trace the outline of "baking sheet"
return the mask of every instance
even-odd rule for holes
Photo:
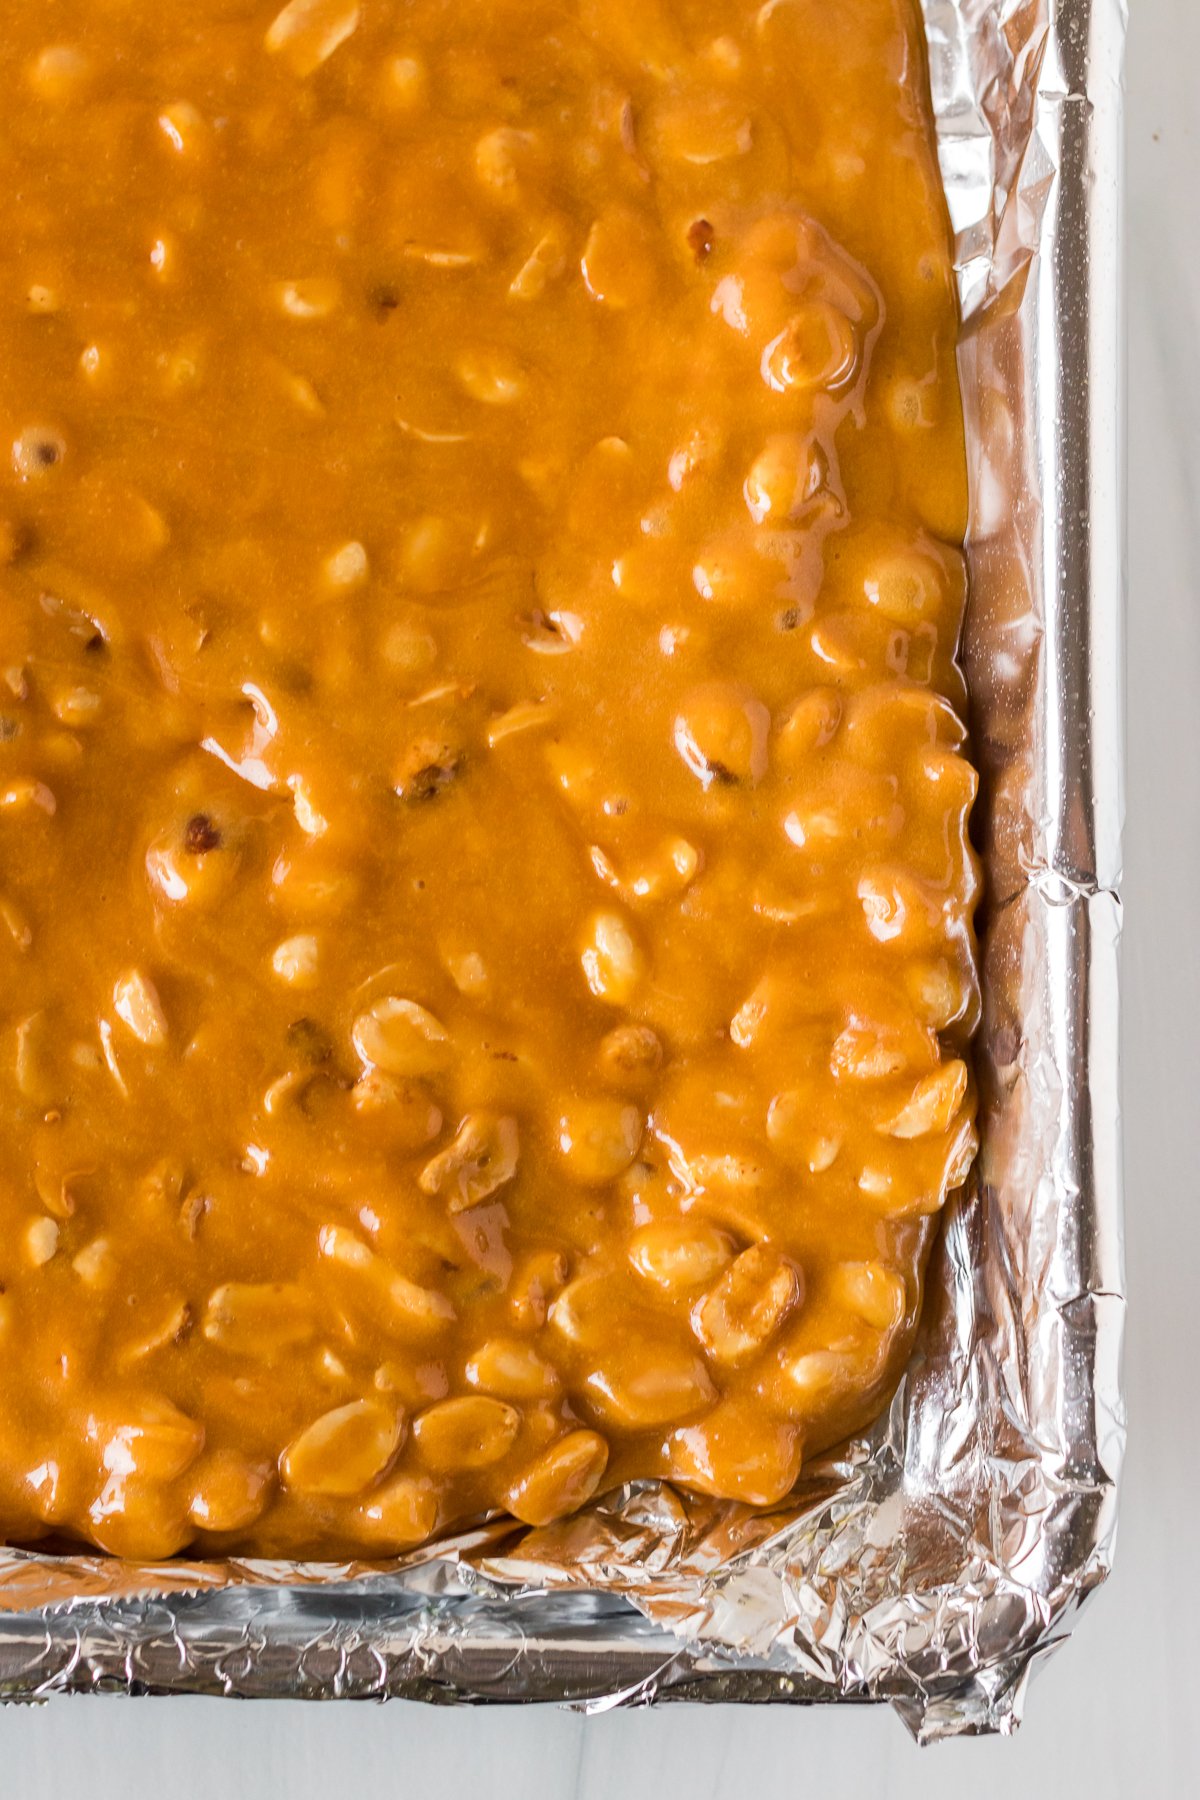
[[[545,1531],[496,1525],[388,1569],[236,1563],[132,1566],[97,1557],[0,1551],[0,1695],[14,1699],[84,1689],[323,1697],[395,1694],[445,1701],[554,1699],[595,1709],[651,1699],[889,1700],[922,1740],[1015,1726],[1031,1669],[1065,1638],[1076,1610],[1111,1567],[1124,1428],[1119,1372],[1122,1314],[1117,1013],[1121,796],[1122,423],[1119,211],[1124,0],[924,0],[942,167],[955,231],[964,328],[960,359],[971,461],[973,591],[964,646],[983,789],[981,820],[988,884],[983,950],[984,1021],[979,1048],[983,1150],[968,1194],[950,1208],[930,1273],[927,1311],[915,1357],[888,1413],[868,1435],[809,1468],[799,1493],[768,1516],[642,1484]]]

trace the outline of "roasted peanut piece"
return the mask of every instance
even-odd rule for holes
[[[767,1135],[779,1155],[792,1166],[815,1176],[832,1167],[836,1161],[841,1147],[841,1134],[817,1123],[815,1098],[812,1090],[790,1089],[773,1096],[767,1111]]]
[[[269,52],[280,57],[297,76],[308,77],[356,30],[360,11],[357,0],[290,0],[268,28],[264,43]]]
[[[912,1139],[936,1134],[948,1130],[965,1097],[968,1078],[966,1065],[957,1059],[943,1065],[918,1083],[909,1099],[884,1123],[884,1128],[893,1138]]]
[[[672,1478],[698,1491],[763,1507],[779,1503],[793,1487],[801,1470],[802,1436],[794,1422],[771,1419],[759,1409],[725,1401],[702,1420],[674,1432],[669,1444],[668,1461]]]
[[[358,1120],[380,1141],[393,1148],[405,1150],[419,1149],[436,1138],[442,1127],[443,1115],[425,1087],[418,1081],[395,1079],[374,1068],[365,1071],[354,1084],[350,1097],[351,1105]]]
[[[569,1264],[565,1255],[557,1251],[542,1251],[531,1256],[515,1270],[511,1287],[510,1305],[513,1317],[519,1329],[536,1330],[546,1323],[551,1303],[567,1281]]]
[[[603,1363],[588,1370],[584,1378],[584,1392],[592,1407],[610,1427],[635,1432],[660,1427],[691,1416],[713,1402],[717,1393],[701,1360],[681,1347],[625,1334],[619,1348],[614,1347]]]
[[[841,1263],[830,1274],[830,1290],[842,1304],[878,1331],[891,1330],[901,1322],[906,1309],[906,1296],[904,1282],[898,1274],[880,1262]]]
[[[86,1424],[86,1438],[96,1446],[102,1466],[114,1476],[134,1474],[155,1482],[169,1482],[184,1472],[199,1456],[205,1441],[204,1427],[164,1398],[144,1397],[126,1412],[114,1415],[90,1414]]]
[[[693,1320],[698,1338],[716,1362],[735,1365],[758,1352],[775,1333],[784,1319],[803,1297],[803,1282],[798,1268],[777,1250],[768,1245],[758,1243],[737,1257],[706,1297],[695,1305]]]
[[[330,592],[337,594],[346,594],[364,586],[370,576],[370,565],[366,550],[358,540],[350,540],[329,553],[322,565],[322,576],[325,585]]]
[[[269,1470],[228,1451],[217,1451],[205,1457],[194,1473],[188,1512],[193,1524],[204,1531],[228,1533],[244,1530],[259,1518],[269,1503],[272,1483]]]
[[[668,898],[685,892],[699,871],[702,858],[694,845],[680,837],[668,837],[647,856],[619,869],[599,846],[591,845],[590,854],[593,867],[602,880],[614,888],[627,903]]]
[[[724,684],[709,684],[690,693],[674,724],[674,743],[679,754],[706,789],[713,785],[756,784],[766,773],[769,714],[760,701]]]
[[[645,973],[645,956],[630,925],[619,913],[602,910],[592,915],[581,955],[581,961],[588,986],[596,997],[618,1006],[626,1005],[632,1000]]]
[[[342,298],[340,285],[335,278],[308,277],[282,282],[275,289],[274,298],[277,309],[288,319],[303,323],[327,320],[338,308]]]
[[[113,1004],[117,1015],[142,1045],[151,1048],[161,1047],[167,1040],[167,1024],[157,990],[152,982],[138,970],[132,970],[118,978],[113,990]]]
[[[612,1100],[577,1101],[558,1121],[558,1144],[565,1169],[572,1179],[586,1185],[602,1185],[614,1179],[633,1161],[640,1143],[643,1125],[641,1115],[635,1106]]]
[[[831,1067],[835,1076],[847,1078],[854,1082],[873,1082],[897,1075],[932,1058],[933,1050],[928,1037],[903,1025],[855,1023],[846,1027],[835,1040],[831,1055]]]
[[[493,1338],[484,1342],[466,1364],[466,1376],[471,1385],[485,1393],[509,1397],[519,1400],[538,1400],[552,1397],[560,1391],[561,1383],[556,1371],[527,1343],[518,1339]]]
[[[512,298],[520,300],[535,300],[543,294],[548,284],[562,275],[566,267],[566,252],[562,234],[553,228],[539,238],[511,280],[508,292]]]
[[[526,378],[518,361],[499,350],[480,348],[463,352],[458,359],[457,372],[461,385],[472,399],[489,406],[509,406],[519,400],[526,390]]]
[[[520,1414],[515,1408],[499,1400],[479,1395],[448,1399],[420,1414],[413,1422],[413,1437],[418,1455],[425,1464],[436,1471],[452,1472],[486,1468],[503,1459],[515,1441],[520,1425]]]
[[[652,240],[640,215],[621,208],[615,208],[593,221],[584,246],[581,268],[587,291],[598,302],[617,311],[642,307],[653,298],[656,278]]]
[[[667,1221],[643,1226],[630,1241],[630,1262],[639,1274],[666,1293],[687,1293],[712,1280],[732,1258],[733,1246],[726,1235],[700,1217],[676,1222]]]
[[[426,1009],[414,1001],[393,996],[384,996],[356,1018],[351,1035],[354,1048],[365,1067],[377,1067],[393,1077],[434,1075],[446,1065],[452,1054],[451,1039],[438,1020]]]
[[[789,1359],[785,1365],[785,1372],[802,1415],[819,1417],[822,1409],[840,1400],[856,1386],[865,1388],[869,1366],[860,1358],[852,1353],[819,1349],[806,1351]]]
[[[45,47],[33,57],[27,68],[27,80],[39,99],[57,105],[76,97],[90,80],[93,68],[91,60],[82,47],[70,44],[54,44]]]
[[[856,366],[857,350],[850,321],[834,307],[824,302],[812,302],[792,315],[782,332],[767,346],[762,359],[762,375],[768,385],[780,393],[809,391],[819,388],[834,390],[849,380]]]
[[[287,1446],[280,1461],[280,1475],[285,1487],[308,1496],[343,1497],[356,1495],[374,1483],[387,1469],[402,1442],[403,1417],[396,1409],[378,1400],[355,1400],[321,1415]]]
[[[98,1496],[86,1509],[88,1538],[111,1556],[132,1560],[165,1560],[183,1550],[193,1535],[193,1527],[173,1488],[135,1473],[107,1480]]]
[[[660,1039],[649,1027],[626,1024],[614,1028],[601,1041],[597,1056],[598,1067],[604,1078],[614,1086],[639,1093],[656,1075],[663,1059],[663,1049]]]
[[[480,1111],[465,1118],[452,1144],[429,1161],[421,1171],[417,1182],[424,1193],[445,1195],[450,1214],[465,1211],[489,1199],[513,1178],[518,1168],[519,1135],[516,1121],[510,1117]]]
[[[563,1287],[561,1283],[547,1314],[550,1326],[573,1344],[592,1349],[599,1348],[604,1338],[608,1313],[608,1300],[606,1296],[604,1277],[596,1275],[584,1275],[576,1278]]]
[[[212,1292],[207,1301],[201,1326],[202,1334],[210,1342],[239,1357],[270,1358],[313,1339],[318,1325],[311,1296],[299,1284],[226,1282]]]
[[[272,952],[271,967],[276,976],[290,986],[299,988],[310,987],[316,984],[319,972],[319,942],[314,933],[301,933],[281,941]]]
[[[112,1278],[114,1271],[113,1265],[114,1261],[111,1244],[105,1238],[95,1238],[85,1245],[72,1259],[72,1267],[79,1278],[86,1286],[96,1288],[102,1287]]]
[[[785,522],[799,513],[807,501],[811,500],[821,485],[821,464],[811,445],[799,435],[776,434],[770,439],[756,458],[746,477],[743,491],[747,507],[755,524]]]
[[[395,1475],[388,1479],[357,1507],[354,1517],[355,1526],[359,1535],[380,1552],[391,1553],[412,1547],[426,1540],[435,1531],[438,1515],[437,1489],[427,1480],[406,1475]]]
[[[454,1319],[454,1308],[444,1295],[409,1280],[342,1226],[325,1226],[319,1233],[319,1246],[322,1256],[349,1278],[351,1294],[401,1336],[422,1339],[441,1334]]]
[[[582,1430],[566,1434],[545,1451],[506,1490],[504,1498],[508,1510],[525,1523],[536,1526],[547,1525],[578,1510],[599,1490],[608,1461],[608,1446],[600,1434]]]
[[[59,1226],[52,1218],[38,1217],[30,1222],[24,1233],[24,1246],[26,1257],[32,1266],[40,1267],[49,1262],[57,1253],[59,1238]]]

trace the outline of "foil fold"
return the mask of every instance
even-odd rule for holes
[[[870,1432],[808,1468],[798,1492],[767,1516],[639,1483],[555,1527],[529,1531],[504,1521],[387,1567],[240,1563],[129,1565],[101,1557],[0,1550],[0,1698],[35,1699],[61,1689],[305,1697],[403,1696],[443,1701],[552,1700],[596,1710],[653,1700],[888,1700],[919,1739],[1014,1729],[1032,1669],[1065,1639],[1078,1608],[1111,1568],[1124,1426],[1119,1369],[1123,1314],[1118,1063],[1122,698],[1121,68],[1126,0],[923,0],[943,178],[954,231],[963,324],[960,361],[970,461],[972,594],[965,637],[988,897],[982,922],[981,1155],[966,1193],[950,1204],[930,1269],[926,1310],[914,1358],[887,1413]]]

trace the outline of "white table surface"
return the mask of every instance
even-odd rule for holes
[[[1200,1793],[1200,1744],[1188,1640],[1200,1608],[1194,1577],[1200,1466],[1196,1377],[1200,1361],[1200,1190],[1193,1144],[1200,1070],[1200,263],[1195,211],[1200,162],[1195,85],[1200,59],[1198,0],[1135,0],[1128,64],[1128,244],[1130,452],[1129,762],[1126,896],[1124,1070],[1130,1319],[1126,1370],[1131,1432],[1116,1571],[1069,1642],[1033,1682],[1025,1724],[1015,1739],[962,1742],[918,1753],[888,1710],[678,1707],[586,1719],[546,1708],[480,1710],[175,1700],[68,1699],[0,1712],[0,1791],[16,1800],[135,1800],[154,1795],[248,1800],[338,1793],[463,1795],[463,1800],[650,1800],[650,1796],[860,1795],[879,1800],[919,1795],[1145,1797],[1160,1800]]]

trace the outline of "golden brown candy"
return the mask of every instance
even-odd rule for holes
[[[185,1552],[386,1558],[501,1508],[543,1527],[626,1481],[654,1476],[753,1505],[775,1504],[810,1456],[871,1415],[905,1360],[936,1215],[974,1153],[975,865],[967,823],[975,792],[955,650],[965,602],[966,492],[953,282],[916,1],[404,0],[192,1],[183,32],[153,0],[7,8],[0,78],[5,271],[0,298],[0,1327],[4,1350],[0,1536],[50,1532],[135,1558]]]

